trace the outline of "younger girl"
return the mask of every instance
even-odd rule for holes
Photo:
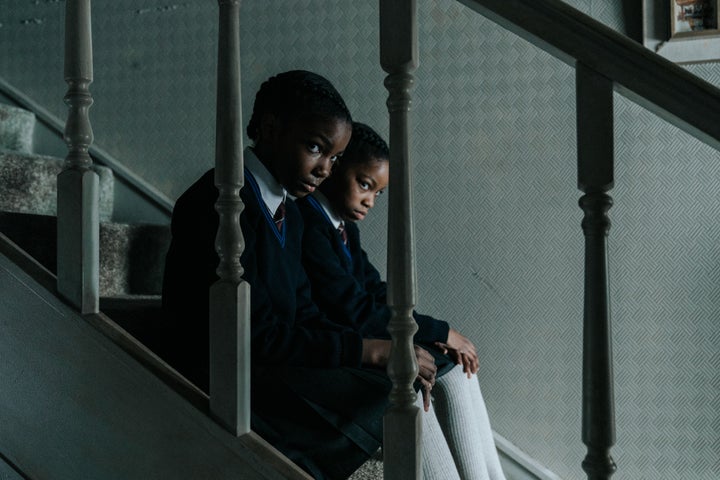
[[[351,117],[340,95],[325,78],[307,71],[289,71],[265,81],[256,96],[247,132],[254,145],[244,151],[245,184],[240,193],[244,206],[240,219],[245,245],[241,260],[245,279],[251,286],[252,429],[317,479],[345,479],[379,448],[382,437],[382,418],[390,385],[383,369],[387,362],[390,341],[364,338],[358,331],[329,321],[311,301],[309,283],[301,264],[302,218],[290,196],[300,198],[312,192],[330,174],[331,168],[348,144],[352,129]],[[217,279],[218,258],[214,246],[219,219],[214,207],[218,196],[211,169],[177,200],[172,219],[172,241],[167,255],[163,291],[163,306],[172,323],[173,343],[168,360],[199,387],[208,389],[208,289]],[[423,349],[416,349],[422,382],[433,383],[436,369],[431,356]]]
[[[333,173],[314,194],[297,202],[306,224],[303,239],[303,263],[311,281],[313,299],[331,320],[352,327],[367,337],[388,338],[387,327],[391,314],[386,302],[386,286],[362,249],[356,222],[364,219],[388,184],[389,168],[389,152],[386,143],[368,126],[355,122],[351,140],[342,158],[334,167]],[[478,357],[473,343],[444,322],[425,315],[413,313],[419,328],[414,341],[426,346],[436,358],[438,373],[433,405],[438,416],[432,415],[432,410],[423,416],[424,450],[434,449],[432,461],[422,463],[426,479],[503,479],[483,399],[477,380],[469,380],[478,370]],[[447,439],[444,448],[438,448],[437,443]]]

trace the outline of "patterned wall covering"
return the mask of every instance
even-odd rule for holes
[[[575,172],[574,70],[451,0],[420,1],[420,59],[412,113],[416,185],[415,196],[420,310],[448,319],[478,344],[482,366],[481,380],[495,430],[566,480],[584,477],[579,464],[586,451],[580,440],[582,240]],[[720,154],[617,95],[616,182],[610,242],[610,264],[618,428],[614,455],[623,479],[717,479],[720,475],[720,273],[720,196]],[[96,100],[91,112],[97,143],[172,197],[178,196],[197,175],[212,164],[216,17],[214,2],[173,2],[169,0],[99,0],[94,2],[95,81],[91,87]],[[295,68],[313,69],[329,77],[344,95],[356,117],[387,132],[386,94],[378,61],[377,1],[317,0],[243,0],[242,29],[244,109],[246,116],[259,83],[274,72]],[[0,11],[0,75],[64,119],[61,44],[62,0],[9,0]],[[385,256],[384,202],[363,226],[366,249],[383,271]],[[617,29],[623,29],[622,0],[574,0],[568,3]],[[713,64],[687,67],[693,72],[720,86],[720,67]]]

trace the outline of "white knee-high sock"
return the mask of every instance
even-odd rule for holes
[[[489,476],[491,480],[505,480],[505,476],[501,466],[496,445],[495,444],[488,414],[477,376],[470,379],[470,392],[473,399],[472,404],[476,406],[474,410],[476,413],[481,435],[483,439],[487,438],[487,441],[483,441],[482,445],[488,469]]]
[[[493,437],[485,404],[482,396],[477,378],[468,379],[460,366],[456,367],[438,379],[433,389],[434,404],[439,422],[462,479],[467,480],[505,480],[499,460]]]
[[[422,432],[421,439],[423,476],[424,480],[461,480],[461,476],[458,472],[451,453],[439,423],[432,406],[428,412],[423,411],[423,403],[422,396],[419,392],[415,405],[419,407],[421,411]]]

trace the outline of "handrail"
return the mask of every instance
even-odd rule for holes
[[[615,91],[644,107],[667,121],[714,148],[720,150],[720,89],[701,79],[587,15],[558,0],[457,0],[463,4],[572,66],[580,63],[613,81]],[[688,97],[694,101],[687,102]]]

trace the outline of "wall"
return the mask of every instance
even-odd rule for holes
[[[575,166],[574,70],[451,0],[420,1],[420,64],[413,93],[413,127],[419,292],[419,310],[446,318],[477,343],[481,357],[481,382],[495,430],[565,479],[582,478],[580,463],[586,452],[580,438],[582,283],[582,239]],[[617,97],[616,181],[610,243],[610,264],[618,428],[614,456],[620,468],[616,478],[715,479],[720,473],[720,386],[718,261],[720,155],[621,97]],[[92,90],[96,100],[91,112],[97,143],[173,198],[212,163],[216,8],[197,2],[106,0],[94,2],[96,68]],[[245,119],[251,107],[253,93],[269,74],[293,68],[312,69],[329,77],[343,93],[356,118],[387,132],[384,74],[378,65],[377,2],[330,0],[261,1],[242,1],[242,58]],[[56,0],[14,1],[0,15],[0,44],[16,46],[10,55],[0,56],[0,74],[58,115],[62,115],[61,3]],[[622,0],[574,0],[568,3],[621,31],[632,19],[623,18]],[[381,269],[385,260],[384,204],[362,225],[367,251]],[[686,68],[720,86],[720,67],[714,64]]]

